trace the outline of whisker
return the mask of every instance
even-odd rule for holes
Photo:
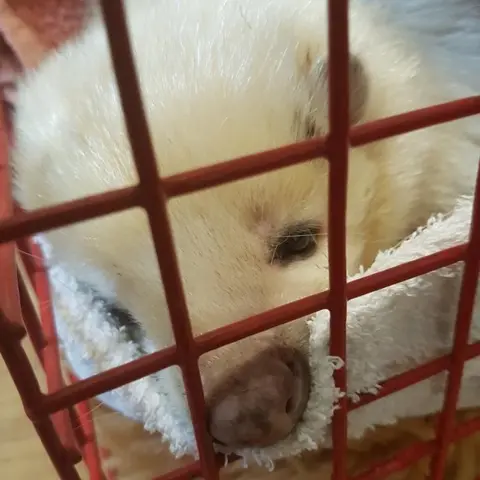
[[[78,414],[78,411],[77,414],[77,418],[79,421],[86,418],[88,416],[86,415],[91,415],[101,408],[105,406],[104,402],[99,402],[99,403],[92,408],[91,408],[86,412],[82,413],[82,415]],[[122,415],[118,412],[113,410],[107,409],[109,410],[105,410],[100,416],[98,413],[95,416],[96,419],[100,419],[112,416],[118,416],[122,417]],[[81,425],[78,425],[73,428],[74,431],[81,428]]]
[[[17,246],[17,250],[20,255],[25,256],[32,258],[33,258],[42,262],[44,261],[44,257],[43,259],[41,256],[33,254],[33,253],[26,251],[22,249]]]

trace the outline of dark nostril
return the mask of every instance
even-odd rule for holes
[[[294,401],[292,397],[290,397],[287,401],[285,408],[285,411],[287,415],[291,415],[291,413],[294,407]]]
[[[295,396],[296,387],[295,389],[296,377],[298,376],[298,372],[296,372],[296,368],[294,363],[291,360],[285,363],[287,367],[290,371],[292,373],[294,385],[293,392],[288,398],[285,405],[285,413],[291,417],[291,416],[295,415],[295,409],[298,399],[296,394]]]
[[[286,350],[285,354],[288,357],[283,361],[292,374],[293,380],[293,386],[291,394],[287,400],[285,407],[285,412],[291,419],[294,424],[298,423],[304,412],[308,402],[310,390],[310,371],[308,363],[302,354],[295,350]]]

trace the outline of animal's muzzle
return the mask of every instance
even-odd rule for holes
[[[294,428],[301,419],[308,401],[310,390],[310,372],[307,360],[297,349],[286,348],[272,348],[260,353],[237,370],[235,376],[225,380],[216,390],[208,402],[209,418],[209,429],[213,438],[219,443],[232,448],[263,447],[273,444],[285,438]]]

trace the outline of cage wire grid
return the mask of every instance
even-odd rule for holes
[[[346,282],[346,257],[345,216],[347,192],[348,148],[480,113],[480,96],[470,97],[349,128],[348,113],[348,0],[329,0],[329,108],[330,130],[327,136],[166,177],[159,176],[142,103],[122,1],[100,0],[126,124],[139,180],[137,185],[30,212],[15,211],[11,190],[5,117],[0,111],[0,262],[2,269],[0,296],[0,350],[21,397],[26,413],[31,420],[60,478],[67,480],[81,480],[75,466],[83,458],[93,480],[104,480],[92,421],[87,402],[91,398],[172,365],[181,367],[199,453],[199,460],[161,477],[169,480],[202,477],[209,480],[217,480],[222,462],[215,454],[206,428],[204,396],[197,359],[204,353],[322,309],[331,311],[331,354],[346,361],[346,316],[348,300],[460,261],[465,262],[452,352],[383,382],[379,395],[365,395],[355,405],[343,397],[333,417],[332,434],[333,480],[346,480],[347,418],[348,412],[444,371],[449,371],[444,404],[435,440],[415,443],[400,451],[393,459],[373,465],[369,470],[348,480],[375,480],[402,469],[427,456],[431,456],[431,480],[442,480],[448,446],[480,429],[480,418],[455,424],[455,414],[464,362],[480,355],[480,343],[467,344],[480,263],[480,184],[477,180],[470,238],[467,243],[354,281]],[[329,260],[330,290],[282,306],[196,337],[192,333],[168,218],[167,203],[171,198],[309,160],[321,156],[329,160]],[[62,375],[48,284],[39,247],[28,239],[32,234],[138,207],[146,212],[153,238],[167,301],[176,343],[171,347],[81,381],[68,376],[68,385]],[[21,343],[27,333],[46,373],[48,393],[44,394]],[[28,292],[24,277],[17,273],[17,249],[42,309],[39,314]],[[334,374],[336,386],[345,392],[347,381],[345,366]]]

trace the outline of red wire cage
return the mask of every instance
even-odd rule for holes
[[[417,443],[399,451],[395,458],[374,466],[354,480],[378,479],[431,455],[431,479],[443,479],[448,445],[480,429],[480,418],[455,425],[455,414],[464,362],[480,354],[480,344],[467,344],[480,263],[480,181],[477,185],[469,243],[354,281],[346,282],[346,256],[345,219],[349,146],[357,146],[381,139],[480,113],[480,95],[348,128],[348,0],[329,0],[329,106],[330,130],[328,136],[166,177],[159,176],[145,117],[121,0],[102,0],[101,4],[127,128],[139,178],[137,185],[29,213],[15,212],[11,193],[7,135],[4,120],[0,118],[0,261],[2,272],[0,294],[0,350],[23,401],[24,407],[61,479],[80,480],[75,465],[83,458],[93,479],[103,479],[92,422],[86,402],[91,398],[172,365],[178,365],[182,372],[199,452],[199,460],[168,475],[170,479],[201,477],[210,480],[218,479],[219,463],[206,428],[203,392],[198,363],[201,354],[322,309],[331,311],[331,354],[346,359],[346,312],[348,300],[460,261],[465,263],[452,353],[385,381],[379,395],[365,396],[355,406],[343,398],[333,417],[333,480],[346,480],[347,413],[352,410],[446,370],[449,374],[444,405],[435,441]],[[171,234],[167,212],[167,201],[174,197],[309,160],[320,156],[329,159],[329,234],[330,290],[286,305],[194,338],[190,324]],[[82,381],[66,382],[62,374],[46,275],[41,263],[39,248],[27,239],[34,234],[128,209],[142,207],[148,217],[169,308],[176,345]],[[21,342],[27,333],[46,371],[48,393],[43,394]],[[23,252],[22,259],[39,301],[46,307],[37,315],[23,277],[17,272],[16,249]],[[335,373],[335,383],[342,391],[346,391],[346,371],[344,367]]]

